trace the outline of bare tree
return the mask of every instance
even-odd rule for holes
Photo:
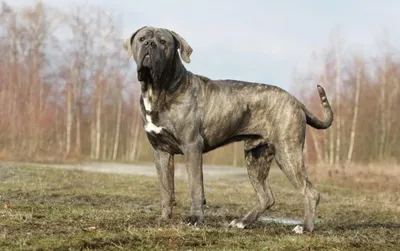
[[[314,146],[315,151],[317,156],[317,164],[323,163],[324,162],[322,157],[321,150],[319,145],[318,140],[316,136],[314,131],[310,131],[310,132]]]
[[[391,156],[392,152],[398,138],[398,130],[399,126],[392,122],[397,121],[398,121],[398,110],[399,92],[400,87],[398,86],[400,85],[399,76],[397,72],[396,71],[396,65],[392,65],[393,71],[391,86],[392,91],[389,95],[388,106],[388,117],[386,121],[388,130],[389,131],[391,132],[391,136],[389,140],[388,141],[386,151],[386,157],[388,158]],[[397,99],[397,103],[396,105],[396,101]]]
[[[354,148],[354,144],[356,131],[356,125],[358,117],[359,103],[360,92],[361,86],[361,72],[362,70],[361,61],[356,59],[355,65],[356,71],[356,86],[354,102],[353,116],[352,120],[351,129],[350,139],[349,148],[347,156],[346,165],[349,165],[352,159],[353,152]]]
[[[92,116],[90,120],[90,155],[91,159],[95,159],[96,155],[96,121],[95,116]]]
[[[335,164],[338,166],[340,163],[340,157],[341,135],[341,120],[340,99],[340,92],[342,79],[341,72],[341,47],[339,37],[338,39],[335,47],[335,51],[336,73],[336,93],[335,91],[336,97],[336,115],[335,113],[336,121],[336,147],[335,160]]]
[[[138,109],[133,109],[133,113],[131,119],[131,146],[129,156],[129,160],[134,161],[136,161],[137,160],[140,143],[139,141],[140,139],[140,133],[141,125],[139,122],[139,118],[140,118]]]
[[[101,134],[101,120],[102,108],[103,90],[104,86],[103,85],[103,77],[99,75],[99,80],[97,81],[96,104],[96,142],[95,159],[99,159],[100,158]]]
[[[387,70],[388,64],[387,59],[385,59],[383,65],[380,75],[380,97],[379,101],[380,113],[380,127],[381,131],[379,141],[379,159],[383,161],[384,154],[387,130],[386,129],[386,116],[387,112],[386,101],[386,97],[387,75]]]
[[[103,126],[102,141],[102,150],[101,159],[105,160],[109,157],[107,155],[108,149],[108,129],[109,125],[108,120],[104,120]]]
[[[66,129],[66,148],[65,146],[66,151],[66,155],[69,155],[71,151],[71,141],[72,127],[73,119],[72,100],[72,96],[73,98],[72,92],[73,92],[72,88],[73,88],[71,83],[68,83],[67,86],[67,93],[66,102],[67,110]]]
[[[329,130],[329,132],[327,133],[329,137],[327,140],[329,143],[329,151],[326,151],[327,153],[329,152],[329,165],[333,166],[335,158],[334,143],[334,134],[335,130]],[[328,86],[328,80],[326,71],[327,71],[325,66],[325,68],[323,76],[323,80],[325,85]]]
[[[88,73],[90,72],[89,63],[90,52],[93,48],[93,34],[95,27],[91,27],[94,21],[91,9],[84,6],[75,7],[68,16],[68,26],[72,33],[72,38],[70,38],[70,53],[69,57],[72,57],[75,62],[73,71],[75,77],[73,82],[75,121],[75,134],[76,138],[75,143],[75,153],[78,157],[82,150],[82,144],[81,142],[82,138],[81,134],[82,128],[82,119],[83,99],[84,101],[83,93],[88,84]]]
[[[115,132],[114,143],[112,159],[115,160],[116,160],[118,152],[119,141],[120,135],[121,122],[122,110],[123,101],[122,92],[122,82],[120,78],[118,78],[116,83],[117,87],[118,97],[118,103],[117,112],[116,127]]]

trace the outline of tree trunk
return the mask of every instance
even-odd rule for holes
[[[395,110],[396,112],[396,107],[393,107],[394,100],[396,99],[398,90],[398,81],[396,76],[392,76],[390,77],[391,81],[391,85],[387,87],[391,90],[392,90],[389,95],[387,107],[386,112],[387,115],[385,121],[386,121],[387,135],[390,135],[386,141],[385,151],[384,154],[384,158],[388,159],[391,158],[392,152],[392,143],[393,139],[397,139],[394,136],[394,131],[393,129],[395,125],[394,124],[395,119],[392,111]]]
[[[400,82],[398,76],[395,76],[393,82],[393,90],[391,98],[392,98],[388,108],[391,112],[390,111],[390,120],[389,118],[387,122],[389,126],[390,124],[391,135],[391,139],[388,143],[387,155],[390,155],[393,148],[396,144],[398,137],[398,127],[399,129],[398,123],[394,122],[399,120],[398,119],[397,104],[393,102],[395,101],[393,100],[399,100],[399,88]]]
[[[329,150],[325,151],[328,153],[326,157],[327,160],[329,160],[325,162],[330,164],[328,165],[333,166],[335,158],[334,143],[334,134],[335,130],[327,130],[329,131],[324,131],[325,135],[326,143],[327,148],[329,145]],[[327,84],[328,86],[328,79],[326,73],[326,69],[323,74],[323,80],[326,86]]]
[[[102,107],[103,85],[101,82],[104,80],[100,79],[98,85],[97,97],[96,116],[96,144],[95,159],[99,160],[100,156],[101,136],[101,117]]]
[[[39,54],[39,48],[34,48],[32,54],[33,64],[31,69],[32,71],[30,82],[31,90],[31,102],[32,102],[30,106],[32,109],[33,118],[31,130],[32,135],[31,136],[31,140],[29,146],[29,157],[33,158],[38,148],[41,145],[40,142],[42,140],[41,133],[40,123],[42,115],[43,99],[43,82],[40,78],[40,62],[38,54]],[[39,90],[36,97],[35,92],[36,90]]]
[[[73,84],[69,83],[67,85],[67,100],[66,105],[67,105],[66,132],[66,143],[65,152],[67,156],[70,154],[71,146],[71,141],[72,121],[73,117],[72,110],[72,85]]]
[[[383,161],[384,153],[384,149],[386,138],[386,133],[387,133],[385,120],[386,118],[386,110],[387,108],[385,102],[386,95],[387,75],[387,65],[386,61],[385,61],[381,75],[381,80],[380,87],[381,85],[380,92],[380,99],[379,103],[380,109],[380,125],[381,131],[379,141],[379,151],[378,149],[379,155],[379,160]]]
[[[341,51],[339,41],[338,41],[335,49],[336,53],[336,105],[336,145],[335,162],[336,166],[340,166],[340,156],[341,136],[341,120],[340,101],[340,97],[341,77],[341,57],[340,53]]]
[[[16,149],[17,143],[18,127],[17,108],[17,104],[18,98],[17,91],[19,84],[19,79],[17,69],[14,68],[13,71],[14,74],[14,78],[9,78],[10,81],[14,80],[15,82],[14,83],[10,83],[11,97],[10,107],[11,121],[11,125],[10,123],[11,129],[11,151],[15,151]]]
[[[319,164],[323,162],[323,159],[321,154],[321,150],[314,132],[311,129],[310,131],[312,138],[312,139],[316,153],[317,157],[317,164]]]
[[[95,159],[96,149],[96,125],[94,116],[92,116],[90,123],[90,147],[90,153],[91,159]]]
[[[380,136],[381,131],[380,124],[380,113],[381,107],[380,109],[379,105],[375,107],[377,108],[374,112],[374,119],[373,136],[372,147],[369,148],[369,162],[373,162],[374,161],[379,160]]]
[[[117,111],[117,118],[115,134],[113,152],[112,159],[115,160],[116,160],[118,152],[119,141],[120,129],[121,123],[122,105],[122,97],[119,97],[119,99]]]
[[[132,124],[133,130],[132,144],[130,156],[130,160],[132,161],[136,161],[138,156],[138,151],[140,130],[140,125],[141,124],[137,123],[136,119],[135,119]]]
[[[41,123],[43,115],[44,107],[44,103],[45,103],[43,95],[43,85],[44,85],[43,81],[40,77],[40,75],[38,76],[39,92],[39,97],[38,110],[38,114],[36,123],[35,146],[35,150],[37,147],[41,148],[43,144],[43,137],[41,127]],[[39,72],[36,74],[40,74]]]
[[[76,107],[76,133],[75,152],[78,157],[79,156],[81,155],[81,116],[80,95],[78,94],[77,102]]]
[[[335,151],[334,150],[334,130],[329,130],[329,147],[330,151],[329,160],[329,165],[333,166],[334,164]]]
[[[133,104],[135,104],[135,107],[134,107],[132,111],[131,130],[131,134],[132,136],[130,138],[131,140],[129,156],[130,161],[136,161],[138,156],[139,137],[140,133],[140,125],[141,127],[140,120],[140,113],[136,105],[140,102],[136,102],[135,96],[133,96],[134,100],[133,99]],[[135,93],[132,94],[135,95]]]
[[[107,158],[108,144],[108,122],[106,119],[104,122],[103,135],[102,150],[101,159],[106,160]]]
[[[352,121],[350,138],[349,149],[346,162],[346,165],[349,165],[352,159],[355,137],[356,129],[356,125],[358,117],[359,101],[361,82],[361,67],[357,65],[356,80],[356,90],[354,104],[353,116]]]
[[[34,94],[35,85],[34,74],[35,69],[31,66],[33,65],[28,65],[27,68],[27,77],[26,88],[28,97],[27,101],[28,105],[28,114],[26,123],[27,129],[27,133],[26,137],[27,143],[27,155],[30,159],[32,156],[33,146],[34,134],[35,136],[34,130],[36,127],[36,115],[36,106],[34,102],[35,99]],[[33,57],[33,63],[30,64],[36,65],[35,59],[31,54],[30,57]]]
[[[18,137],[21,133],[19,129],[20,124],[18,118],[18,111],[19,106],[17,102],[18,100],[18,91],[20,91],[20,83],[23,76],[20,71],[19,64],[18,62],[20,57],[20,53],[18,51],[18,40],[17,34],[18,32],[16,22],[16,17],[13,13],[11,24],[10,24],[12,32],[14,35],[12,38],[11,55],[12,53],[12,68],[13,78],[11,80],[15,81],[11,83],[12,89],[12,95],[13,95],[12,99],[11,112],[12,116],[11,133],[11,139],[12,151],[18,151],[23,149],[17,149],[17,143]],[[23,144],[18,144],[21,145]]]
[[[55,131],[57,150],[57,154],[62,154],[63,150],[63,139],[61,126],[62,124],[60,117],[60,110],[58,106],[56,106],[55,113],[56,111],[55,118]]]
[[[328,137],[329,133],[325,130],[323,131],[324,139],[324,162],[325,164],[329,163],[329,141]]]

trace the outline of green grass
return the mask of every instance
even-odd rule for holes
[[[206,225],[198,229],[188,227],[181,223],[188,210],[189,200],[186,182],[176,181],[176,193],[178,204],[174,211],[174,217],[170,224],[159,226],[154,221],[159,215],[159,197],[155,178],[136,176],[91,173],[34,167],[2,167],[0,169],[0,194],[2,203],[0,210],[0,250],[180,250],[400,250],[400,191],[346,188],[342,184],[339,188],[332,182],[314,183],[322,196],[315,233],[310,235],[297,235],[291,231],[293,227],[274,223],[258,223],[249,229],[233,229],[225,227],[231,220],[246,213],[255,202],[254,192],[249,181],[228,179],[224,180],[205,181],[207,202],[206,215]],[[270,179],[277,203],[264,215],[301,219],[304,207],[300,196],[288,182],[284,176],[278,172],[272,172]],[[5,203],[11,205],[13,210],[4,208]]]

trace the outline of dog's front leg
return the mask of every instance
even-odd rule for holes
[[[161,218],[158,219],[158,221],[166,221],[172,217],[172,210],[175,198],[174,191],[174,156],[168,153],[162,151],[154,150],[153,148],[153,153],[156,167],[159,181],[160,198],[161,208]]]
[[[203,223],[204,219],[203,205],[204,197],[203,181],[202,162],[202,152],[201,147],[197,144],[191,144],[185,147],[185,152],[184,152],[187,168],[188,178],[190,190],[190,196],[191,200],[190,207],[190,215],[186,218],[186,222],[190,225],[199,225]]]

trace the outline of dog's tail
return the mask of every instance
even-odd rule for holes
[[[325,91],[320,85],[317,85],[317,87],[322,105],[324,109],[324,122],[319,119],[314,115],[303,105],[302,104],[302,108],[306,116],[306,118],[307,124],[317,129],[326,129],[330,127],[332,125],[334,117],[332,109],[327,99]]]

